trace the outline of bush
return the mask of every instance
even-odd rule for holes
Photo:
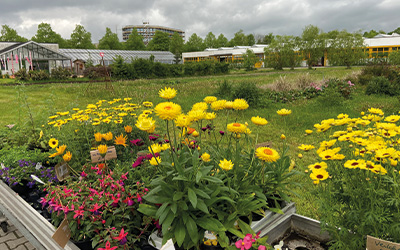
[[[361,74],[360,76],[359,74],[358,80],[359,84],[364,86],[368,84],[374,76],[371,74]]]
[[[380,76],[378,77],[374,77],[370,80],[368,84],[365,92],[367,95],[376,94],[393,96],[398,95],[400,94],[400,90],[398,84],[396,84],[390,81],[386,77]]]
[[[237,99],[238,98],[244,99],[248,102],[250,106],[254,107],[258,106],[259,102],[258,104],[261,95],[260,90],[256,85],[254,82],[241,82],[237,88],[233,90],[233,99]]]
[[[31,79],[30,78],[29,74],[28,74],[26,69],[23,68],[21,69],[16,72],[15,71],[14,77],[15,75],[16,79],[23,81],[27,81]]]
[[[222,83],[218,84],[218,88],[215,94],[214,95],[221,98],[230,99],[232,94],[232,85],[226,80],[225,79]]]
[[[71,71],[69,69],[60,67],[58,67],[56,68],[51,70],[51,78],[58,80],[65,80],[71,77]]]
[[[47,71],[43,70],[38,71],[34,71],[30,70],[28,73],[31,79],[35,81],[46,80],[50,79],[50,76]]]
[[[98,65],[99,66],[90,67],[85,69],[83,73],[84,73],[84,76],[90,78],[90,79],[94,79],[99,78],[106,77],[110,74],[111,70],[112,69],[108,66],[106,67]]]

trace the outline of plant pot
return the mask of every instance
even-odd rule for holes
[[[80,241],[75,241],[71,239],[71,242],[75,244],[79,249],[84,250],[93,250],[94,248],[92,246],[92,240],[90,239],[88,239]]]

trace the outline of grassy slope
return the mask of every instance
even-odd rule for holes
[[[130,97],[137,101],[151,100],[159,103],[158,91],[165,86],[165,80],[140,80],[134,81],[112,82],[113,92],[110,87],[111,83],[94,83],[54,84],[23,86],[0,86],[0,111],[1,115],[0,126],[14,123],[21,126],[29,120],[28,105],[31,110],[37,127],[47,120],[46,117],[58,111],[66,111],[76,107],[84,108],[88,104],[101,99],[106,99]],[[341,113],[347,113],[351,117],[359,116],[360,111],[365,111],[370,107],[382,108],[386,113],[398,113],[398,99],[391,97],[365,96],[362,89],[358,89],[353,98],[337,106],[328,106],[316,100],[301,100],[287,104],[274,103],[265,108],[249,109],[240,120],[240,122],[250,122],[251,117],[257,115],[264,117],[269,121],[268,125],[260,130],[259,142],[267,141],[272,142],[277,146],[281,143],[280,136],[283,132],[287,137],[287,142],[290,147],[290,153],[296,160],[296,168],[302,172],[306,169],[307,165],[316,161],[312,153],[303,153],[304,158],[300,159],[296,157],[300,150],[296,148],[303,143],[312,144],[317,147],[315,139],[317,135],[305,136],[304,129],[312,129],[314,124],[324,119],[334,118]],[[167,85],[177,89],[179,94],[173,101],[182,105],[183,109],[187,111],[193,103],[200,101],[207,95],[212,95],[223,80],[227,80],[234,85],[243,81],[253,81],[259,86],[268,85],[284,75],[289,79],[295,79],[297,74],[309,73],[311,77],[317,81],[334,77],[342,78],[353,71],[342,68],[337,69],[331,68],[319,68],[315,70],[297,69],[293,71],[274,72],[269,70],[265,70],[249,74],[241,72],[225,76],[205,77],[196,77],[173,79],[168,80],[179,80],[178,84]],[[301,193],[302,197],[294,197],[299,214],[318,218],[315,207],[315,196],[309,191],[313,188],[310,180],[306,175],[297,178],[304,186],[294,190]],[[292,115],[284,118],[277,116],[276,111],[281,108],[287,108],[292,110]]]

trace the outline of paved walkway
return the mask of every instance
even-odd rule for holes
[[[0,228],[0,250],[33,250],[35,249],[33,245],[17,230],[15,226],[11,225],[11,224],[8,220],[7,222],[9,225],[8,230],[5,234]]]

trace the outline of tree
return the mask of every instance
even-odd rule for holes
[[[299,38],[291,36],[276,36],[272,41],[269,46],[264,49],[266,58],[265,63],[267,67],[271,67],[278,70],[282,70],[284,66],[285,67],[290,67],[292,70],[296,66],[298,66],[302,58],[301,58],[296,50],[298,43]]]
[[[136,29],[133,29],[131,34],[130,34],[128,38],[124,44],[124,49],[127,50],[145,50],[146,48],[146,47],[143,41],[143,37],[140,35],[138,33]]]
[[[255,38],[253,34],[250,34],[246,36],[247,44],[249,46],[253,46],[256,42],[255,43]]]
[[[169,51],[174,54],[175,62],[177,64],[179,63],[184,47],[184,41],[182,37],[177,33],[175,32],[172,37],[170,43]]]
[[[253,70],[255,66],[255,63],[259,61],[259,59],[255,53],[252,50],[248,49],[247,48],[246,53],[243,54],[243,64],[244,68],[248,71]]]
[[[118,50],[122,49],[122,45],[119,40],[117,34],[112,32],[110,28],[107,27],[106,29],[106,33],[99,41],[98,49],[114,50]]]
[[[91,35],[91,33],[86,31],[85,28],[81,25],[79,25],[77,24],[74,30],[71,34],[71,37],[69,41],[68,42],[71,48],[82,49],[94,49],[95,47],[92,42]]]
[[[61,35],[52,30],[51,25],[43,22],[38,25],[38,29],[36,35],[32,37],[31,41],[32,40],[39,43],[57,43],[61,49],[67,47],[67,41],[61,37]]]
[[[233,38],[229,41],[229,46],[245,46],[249,43],[247,43],[247,38],[245,34],[244,35],[243,30],[239,30],[239,31],[235,33]]]
[[[309,69],[311,69],[313,65],[317,65],[319,61],[323,56],[324,55],[325,43],[325,37],[322,32],[318,27],[311,25],[309,25],[305,27],[301,36],[301,40],[300,47],[304,57],[306,58],[307,64]]]
[[[360,32],[350,33],[345,30],[338,32],[336,37],[329,40],[328,45],[329,43],[328,50],[328,57],[330,65],[344,65],[348,67],[346,68],[351,68],[351,66],[360,62],[365,56],[363,49],[365,47],[363,38]]]
[[[398,28],[390,32],[387,33],[390,34],[390,35],[394,33],[400,34],[400,27],[398,27]]]
[[[194,33],[189,37],[189,38],[185,45],[185,51],[188,52],[199,51],[203,51],[205,48],[205,44],[204,46],[203,39],[200,37],[196,35],[198,34]]]
[[[262,37],[262,39],[260,39],[256,42],[258,43],[261,44],[269,44],[274,40],[274,36],[273,33],[269,33],[269,34]]]
[[[368,38],[372,38],[376,36],[376,35],[383,34],[387,34],[382,30],[381,30],[378,32],[374,30],[370,30],[369,32],[365,32],[363,33],[363,37]]]
[[[7,25],[2,25],[2,27],[0,39],[1,42],[25,42],[29,40],[25,38],[18,35],[16,30],[15,30],[11,28]]]
[[[389,56],[389,63],[392,65],[400,65],[400,51],[393,51],[395,52],[391,52]]]
[[[217,46],[217,41],[215,35],[211,32],[209,32],[206,36],[204,40],[204,45],[205,43],[206,48],[216,48]]]
[[[157,30],[154,35],[150,42],[148,43],[147,48],[148,50],[157,51],[168,51],[170,42],[169,34],[165,32]]]
[[[216,48],[224,47],[228,46],[228,39],[221,33],[216,40]]]

